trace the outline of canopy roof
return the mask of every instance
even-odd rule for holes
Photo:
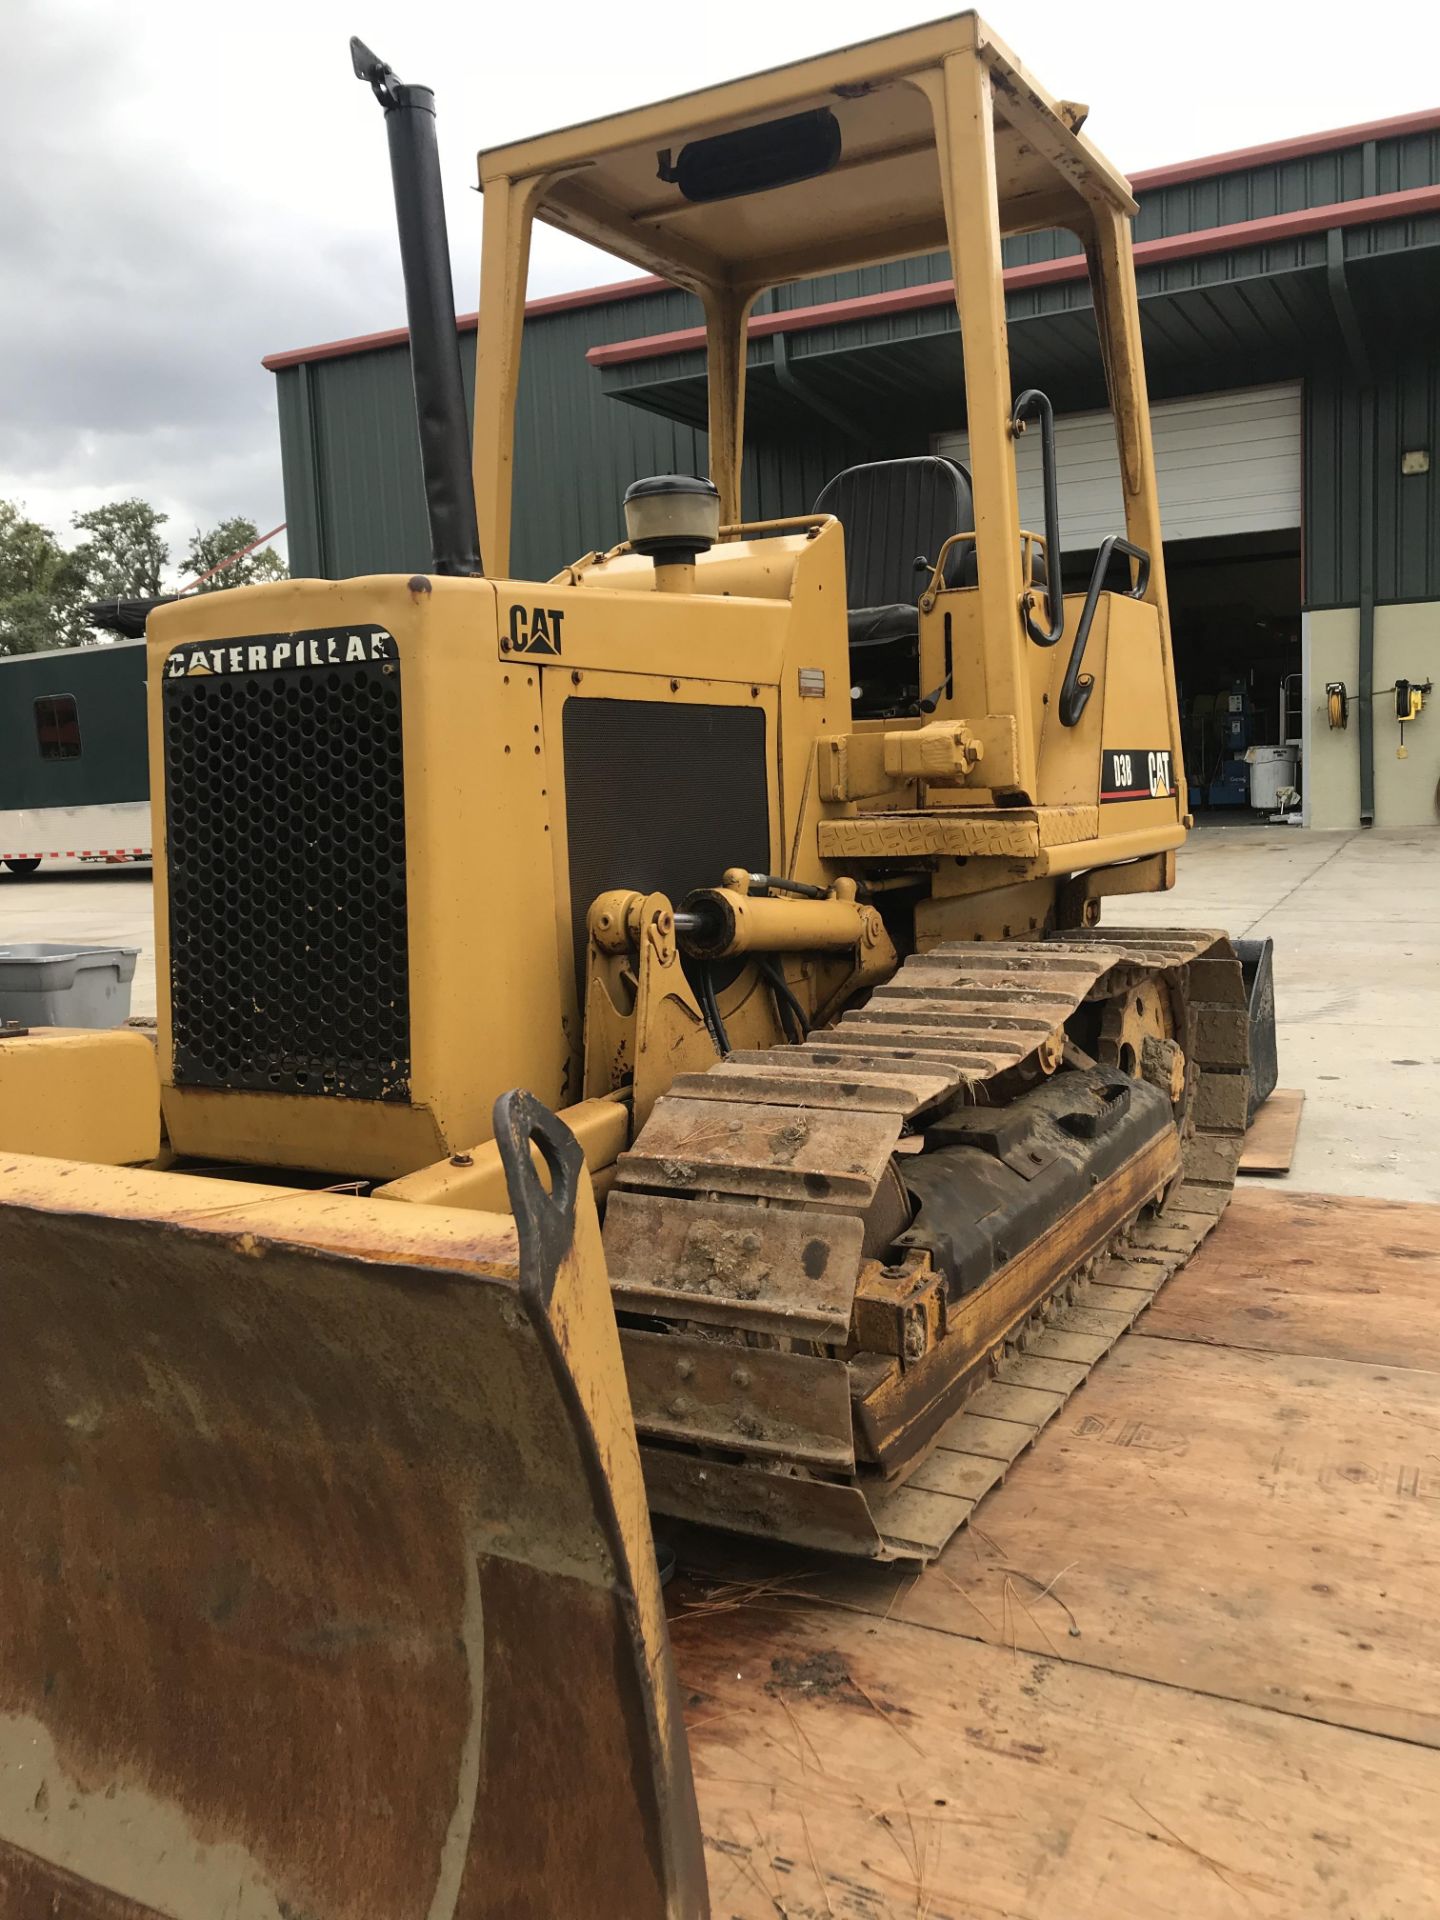
[[[940,155],[957,102],[947,85],[947,59],[978,53],[991,75],[996,194],[1003,233],[1079,224],[1100,204],[1130,215],[1136,208],[1125,179],[1079,132],[1086,108],[1048,96],[973,11],[941,21],[653,105],[487,151],[480,156],[481,187],[532,181],[534,216],[683,286],[751,288],[947,247],[947,227]],[[975,193],[988,197],[989,181],[975,180]],[[957,144],[967,130],[955,124],[948,133]]]

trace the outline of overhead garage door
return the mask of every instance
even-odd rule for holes
[[[1301,390],[1298,383],[1212,394],[1154,405],[1152,417],[1162,521],[1167,541],[1294,527],[1301,525]],[[1125,530],[1113,421],[1108,411],[1061,416],[1055,424],[1062,542],[1065,551],[1093,550],[1107,535]],[[1037,532],[1043,529],[1040,434],[1034,425],[1016,444],[1022,525]],[[968,436],[963,432],[937,436],[936,451],[968,465]]]

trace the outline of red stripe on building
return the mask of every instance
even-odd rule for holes
[[[634,298],[659,291],[674,290],[670,282],[649,274],[527,301],[525,317],[536,318]],[[298,365],[408,344],[409,334],[405,326],[266,356],[260,364],[272,373]],[[478,324],[478,312],[457,314],[457,330],[461,333],[474,332]]]

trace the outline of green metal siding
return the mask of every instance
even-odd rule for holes
[[[584,551],[611,546],[623,538],[623,492],[633,479],[652,472],[705,472],[708,458],[704,431],[642,408],[617,405],[584,360],[593,343],[696,324],[699,306],[687,295],[666,292],[609,306],[586,307],[532,321],[527,328],[518,406],[511,569],[517,577],[545,579]],[[356,573],[423,570],[430,560],[407,350],[395,347],[284,369],[277,376],[292,564],[295,574],[342,579]],[[755,448],[746,471],[745,511],[753,517],[778,517],[806,509],[829,473],[863,455],[864,448],[832,427],[801,419],[794,433]],[[462,337],[467,401],[473,406],[473,336]]]
[[[281,441],[287,521],[288,550],[293,571],[313,577],[330,577],[322,504],[322,491],[316,453],[313,408],[313,385],[318,366],[304,363],[280,374],[275,381]]]
[[[1377,391],[1379,545],[1378,550],[1378,598],[1406,602],[1440,597],[1440,355],[1432,351],[1411,353],[1397,364],[1394,378]],[[1422,475],[1403,475],[1400,456],[1406,449],[1423,449],[1430,453],[1430,471]]]
[[[703,473],[708,469],[704,434],[664,416],[614,404],[584,357],[589,346],[700,323],[700,304],[689,295],[667,290],[613,304],[577,308],[530,321],[526,328],[518,407],[511,567],[518,577],[545,578],[588,549],[607,548],[623,538],[623,493],[634,478],[661,472]]]
[[[1306,383],[1303,423],[1303,493],[1305,506],[1303,534],[1304,604],[1310,609],[1359,603],[1360,424],[1358,388],[1348,382],[1338,363],[1318,370]]]
[[[699,306],[683,293],[668,293],[544,317],[527,325],[518,405],[512,570],[520,577],[544,578],[587,549],[612,545],[622,537],[621,499],[631,479],[650,472],[704,470],[704,436],[662,417],[614,405],[586,364],[585,348],[601,340],[695,323]],[[401,345],[285,368],[276,375],[292,570],[298,575],[340,578],[371,572],[411,572],[429,566],[430,554],[408,350]],[[466,400],[474,408],[474,333],[461,337]]]
[[[1416,345],[1377,362],[1375,418],[1376,599],[1382,604],[1440,599],[1440,357],[1432,347]],[[1348,366],[1337,362],[1318,371],[1307,384],[1305,416],[1305,604],[1311,609],[1356,605],[1359,599],[1360,489],[1362,413],[1359,382]],[[1401,456],[1408,449],[1428,449],[1431,462],[1428,474],[1402,475]]]
[[[1374,148],[1373,171],[1374,185],[1365,190],[1383,193],[1405,190],[1429,184],[1440,178],[1440,131],[1434,130],[1371,144],[1363,151],[1368,154]]]
[[[145,642],[137,641],[11,657],[0,661],[0,809],[70,807],[142,801],[148,797],[148,767],[146,755]],[[68,695],[75,699],[82,751],[75,759],[47,760],[40,756],[34,710],[35,699],[51,695]]]

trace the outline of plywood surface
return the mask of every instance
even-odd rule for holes
[[[935,1568],[893,1598],[875,1592],[868,1604],[897,1617],[1200,1691],[1440,1746],[1440,1685],[1416,1687],[1417,1673],[1440,1680],[1440,1611],[1434,1604],[1434,1573],[1440,1566],[1440,1374],[1133,1338],[1123,1341],[971,1521],[971,1536],[956,1542]]]
[[[1245,1174],[1281,1175],[1289,1172],[1293,1160],[1305,1095],[1301,1090],[1275,1089],[1258,1111],[1246,1134],[1238,1169]]]
[[[1204,1245],[1192,1263],[1165,1288],[1137,1326],[1142,1335],[1440,1371],[1440,1207],[1245,1188],[1236,1195],[1222,1226]]]
[[[725,1574],[678,1592],[675,1646],[686,1691],[716,1916],[1057,1920],[1257,1914],[1400,1920],[1440,1911],[1440,1753],[1440,1330],[1440,1209],[1253,1191],[1242,1194],[1208,1244],[1015,1464],[937,1565],[919,1578],[710,1543],[705,1559]]]
[[[1326,1914],[1352,1920],[1418,1920],[1440,1878],[1440,1828],[1433,1818],[1436,1757],[1414,1746],[905,1625],[760,1595],[726,1613],[678,1619],[673,1635],[684,1684],[715,1920],[1140,1920],[1289,1920]]]

